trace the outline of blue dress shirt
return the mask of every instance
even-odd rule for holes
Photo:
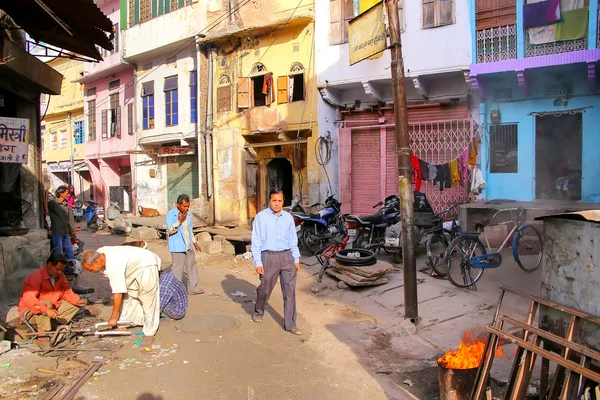
[[[261,255],[261,251],[274,251],[291,250],[295,263],[299,263],[300,253],[298,247],[298,240],[294,220],[291,214],[282,210],[279,215],[275,214],[269,207],[256,215],[253,224],[251,248],[255,267],[263,266]]]

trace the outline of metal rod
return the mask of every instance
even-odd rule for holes
[[[96,362],[91,365],[74,383],[62,396],[60,399],[63,400],[71,400],[74,398],[78,391],[85,383],[102,365],[102,363],[98,363]]]
[[[413,191],[411,177],[412,172],[411,167],[408,114],[400,29],[398,9],[398,0],[387,0],[386,4],[390,31],[392,87],[394,98],[394,111],[396,130],[396,138],[399,180],[398,186],[401,205],[402,235],[405,317],[412,319],[418,319],[418,308],[416,266],[413,223],[414,218],[413,211]]]

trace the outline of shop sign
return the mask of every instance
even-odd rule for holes
[[[59,162],[57,163],[49,163],[48,166],[48,171],[53,173],[56,172],[66,172],[70,171],[71,167],[71,163],[69,162]]]
[[[13,163],[27,163],[28,145],[29,119],[11,118],[6,118],[0,117],[0,162]]]
[[[158,148],[158,156],[175,156],[188,155],[195,154],[195,147],[185,146],[166,146]]]
[[[350,65],[355,64],[374,55],[384,51],[387,45],[387,38],[385,28],[383,8],[383,2],[380,2],[350,21],[348,29]]]

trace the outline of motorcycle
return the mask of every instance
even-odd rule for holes
[[[292,213],[295,222],[298,239],[301,248],[312,255],[322,248],[332,240],[344,233],[343,220],[341,210],[341,203],[332,196],[330,196],[325,200],[325,204],[317,203],[313,204],[311,208],[324,205],[318,212],[313,214],[297,213]]]
[[[413,198],[413,232],[415,246],[419,244],[432,230],[436,226],[442,223],[441,217],[434,218],[434,212],[425,194],[418,191],[414,191]],[[397,263],[401,262],[402,243],[401,236],[402,221],[399,221],[394,224],[386,228],[384,238],[384,250],[393,255],[393,261]]]
[[[352,244],[352,248],[358,248],[375,251],[382,248],[387,252],[393,253],[398,251],[395,242],[386,242],[386,230],[391,226],[396,224],[400,218],[400,202],[398,196],[390,195],[382,202],[375,204],[372,208],[376,208],[383,205],[375,214],[364,216],[344,215],[345,228]]]
[[[79,222],[83,220],[84,216],[83,203],[81,200],[75,200],[72,210],[75,222]]]
[[[88,200],[88,205],[85,211],[85,217],[88,228],[95,232],[97,230],[103,228],[103,224],[105,219],[104,207],[96,202]]]

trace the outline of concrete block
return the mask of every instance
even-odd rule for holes
[[[23,236],[29,243],[33,243],[48,239],[48,234],[46,230],[30,230],[28,233]]]
[[[50,240],[45,239],[40,241],[19,247],[17,250],[17,260],[16,267],[17,269],[24,268],[38,268],[45,264],[50,254]]]
[[[223,255],[224,254],[229,255],[235,255],[235,247],[228,241],[224,241],[226,242],[221,242]]]
[[[228,243],[228,241],[224,236],[220,235],[215,235],[212,240],[215,241],[219,241],[223,244]]]
[[[220,241],[216,242],[212,241],[214,242],[205,242],[202,246],[202,251],[210,255],[214,255],[219,254],[222,252],[222,245]]]
[[[128,235],[132,233],[133,228],[131,223],[129,220],[121,218],[122,217],[117,217],[117,218],[111,221],[110,220],[107,222],[108,226],[112,229],[112,233],[119,234],[123,234]]]
[[[159,238],[158,232],[156,229],[148,227],[137,227],[132,229],[131,234],[131,239],[148,240],[155,239]]]
[[[201,244],[205,242],[209,242],[213,241],[211,234],[208,232],[201,232],[196,235],[196,240]]]

